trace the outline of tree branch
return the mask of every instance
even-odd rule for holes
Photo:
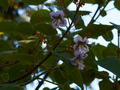
[[[30,75],[42,64],[52,55],[52,54],[51,50],[46,57],[37,65],[29,72],[25,75],[18,78],[17,79],[6,82],[5,81],[5,85],[7,83],[13,83],[25,78]],[[57,46],[58,46],[65,36],[70,30],[75,19],[75,17],[76,17],[80,7],[80,2],[79,0],[79,4],[76,10],[76,12],[70,25],[67,30],[61,38],[53,48],[52,50],[55,50]]]
[[[99,14],[94,21],[94,22],[98,19],[101,14],[101,11],[105,9],[109,2],[107,2],[102,10],[101,9]]]

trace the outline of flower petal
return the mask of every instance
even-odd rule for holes
[[[53,29],[54,27],[55,29],[59,27],[59,23],[56,23],[54,19],[52,22]]]
[[[83,70],[85,66],[84,64],[79,63],[78,65],[78,69],[79,69]]]
[[[51,15],[51,19],[56,19],[56,17],[57,17],[55,12],[51,12],[50,15]]]
[[[61,19],[61,21],[59,23],[60,26],[63,27],[67,25],[67,21],[65,19]]]
[[[61,18],[63,18],[64,14],[64,12],[63,11],[59,11]]]
[[[78,44],[78,43],[82,41],[82,37],[81,36],[77,36],[74,38],[74,42]]]
[[[71,63],[74,67],[75,66],[79,63],[76,61],[77,57],[75,57],[71,59]]]
[[[83,43],[85,44],[89,44],[87,43],[89,42],[86,37],[83,39]]]

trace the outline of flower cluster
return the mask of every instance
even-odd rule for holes
[[[76,43],[73,48],[74,48],[74,55],[75,57],[71,59],[71,61],[72,65],[77,66],[78,64],[78,68],[82,70],[83,70],[85,66],[84,67],[83,60],[89,55],[85,54],[89,51],[88,45],[87,47],[88,41],[86,37],[85,37],[83,40],[81,36],[78,36],[74,38],[74,42]]]
[[[52,20],[53,18],[52,25],[54,29],[55,27],[55,29],[59,27],[59,26],[63,27],[67,25],[67,21],[63,18],[64,14],[64,12],[62,11],[56,11],[58,12],[54,12],[50,13]]]

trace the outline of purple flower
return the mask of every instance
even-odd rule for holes
[[[88,55],[83,52],[81,53],[79,53],[79,55],[74,57],[74,58],[71,59],[71,64],[75,66],[79,65],[78,66],[78,70],[79,69],[83,70],[85,66],[84,67],[83,61]]]
[[[74,48],[74,55],[76,56],[80,55],[78,54],[83,52],[86,53],[89,51],[88,45],[87,47],[88,41],[86,37],[83,39],[81,38],[83,37],[78,36],[74,38],[74,42],[76,43],[73,48]]]
[[[64,14],[64,12],[62,11],[56,11],[58,12],[54,12],[50,13],[52,20],[53,18],[52,25],[54,29],[55,27],[55,29],[59,27],[59,26],[63,27],[67,25],[67,21],[63,18]]]
[[[76,43],[73,48],[74,48],[74,55],[75,57],[71,59],[71,61],[72,65],[77,66],[78,64],[78,69],[79,69],[83,70],[85,66],[83,63],[83,60],[89,55],[85,54],[89,51],[88,45],[87,47],[88,41],[86,37],[83,39],[81,38],[83,37],[78,36],[74,38],[74,42]]]

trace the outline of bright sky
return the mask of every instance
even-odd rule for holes
[[[112,22],[116,24],[120,25],[120,11],[116,9],[115,10],[114,4],[113,6],[114,1],[111,1],[105,9],[107,11],[107,15],[105,17],[101,17],[101,16],[98,18],[97,23],[107,24],[108,25],[112,25],[108,22]],[[85,4],[87,5],[83,6],[84,7],[80,9],[83,10],[89,11],[93,12],[89,15],[82,16],[83,19],[86,25],[88,24],[91,19],[91,17],[92,17],[94,13],[97,8],[97,5]],[[100,36],[97,40],[95,39],[89,39],[90,43],[94,42],[96,43],[100,43],[102,45],[107,46],[109,42],[107,42]],[[27,90],[34,90],[38,84],[38,83],[37,79],[33,84],[28,84],[27,86]],[[91,90],[99,90],[98,84],[95,84],[99,82],[98,81],[100,80],[96,79],[91,83],[91,86],[94,88]],[[114,37],[112,41],[116,46],[117,44],[117,30],[115,29],[112,30],[113,32]],[[51,88],[56,86],[50,84],[46,82],[45,81],[44,86],[40,87],[42,88],[38,90],[42,90],[43,87],[47,87]],[[68,7],[72,10],[76,9],[75,8],[75,5],[73,4],[72,4]],[[99,71],[108,71],[103,68],[99,66]],[[110,76],[113,76],[112,72],[111,74],[110,72]],[[86,89],[90,90],[89,88]],[[49,78],[48,80],[50,80]]]

